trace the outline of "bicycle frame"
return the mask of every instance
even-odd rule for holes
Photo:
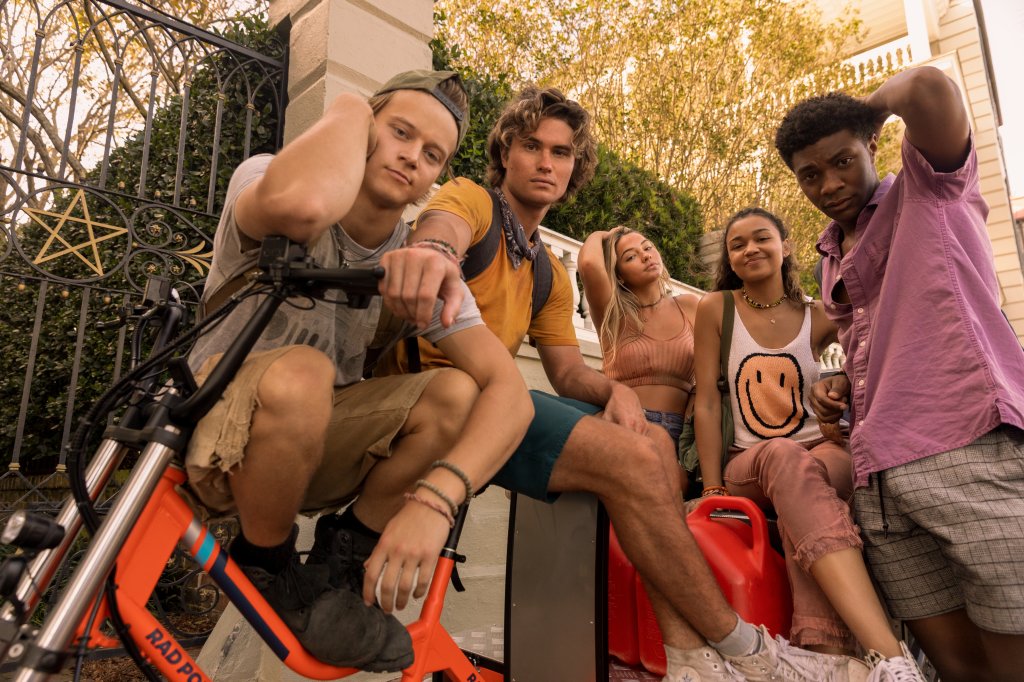
[[[138,650],[170,681],[205,682],[211,679],[146,607],[161,573],[180,541],[285,665],[305,677],[325,680],[343,678],[358,670],[327,665],[308,654],[177,491],[187,479],[180,465],[190,434],[190,428],[212,405],[280,304],[281,298],[268,297],[207,381],[222,388],[181,396],[172,381],[149,407],[145,427],[109,430],[86,474],[90,498],[97,497],[126,451],[145,443],[139,459],[52,612],[48,614],[37,636],[13,643],[6,651],[21,662],[16,682],[44,682],[61,669],[71,646],[77,642],[92,648],[116,646],[117,641],[100,630],[111,610],[104,596],[106,578],[115,570],[117,607]],[[425,675],[462,682],[497,682],[504,679],[499,671],[476,668],[439,621],[467,508],[464,504],[439,558],[419,619],[408,627],[416,656],[413,665],[403,672],[402,681],[422,680]],[[33,570],[21,579],[18,594],[30,613],[70,546],[82,521],[71,501],[59,517],[67,535],[58,547],[42,552],[29,567]],[[318,274],[303,271],[301,280],[311,287],[318,279]],[[5,628],[15,621],[9,604],[4,608]],[[270,271],[280,281],[281,271]],[[8,644],[15,640],[7,631]]]
[[[117,602],[138,646],[168,680],[184,682],[203,682],[210,680],[188,653],[145,607],[168,559],[179,540],[271,649],[289,668],[305,677],[324,680],[341,678],[358,671],[324,664],[309,655],[174,488],[186,482],[184,472],[172,464],[162,474],[150,501],[143,510],[121,549],[116,562],[118,581]],[[502,679],[478,671],[439,623],[441,609],[454,562],[454,550],[461,527],[451,533],[440,558],[419,620],[409,626],[416,656],[414,665],[403,672],[402,681],[422,680],[425,674],[440,672],[452,680],[467,682]],[[88,633],[81,624],[75,635],[102,646],[114,646],[117,642],[99,631],[107,607],[102,605],[97,619]]]

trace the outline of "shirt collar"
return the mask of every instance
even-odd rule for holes
[[[841,258],[840,247],[842,239],[842,230],[836,221],[832,220],[822,232],[816,245],[818,252],[823,256],[833,255]],[[858,216],[857,221],[860,227],[871,217],[878,205],[887,194],[895,181],[896,176],[890,173],[882,179],[869,200]]]

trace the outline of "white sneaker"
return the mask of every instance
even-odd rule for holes
[[[763,645],[760,651],[748,656],[738,657],[726,657],[726,662],[750,682],[866,682],[870,669],[864,662],[850,657],[822,654],[795,647],[780,635],[772,639],[763,624],[759,629]]]
[[[661,682],[718,682],[741,681],[745,679],[723,660],[720,654],[709,645],[695,649],[683,650],[666,647],[667,667],[667,673]]]
[[[867,682],[927,682],[914,657],[903,642],[899,642],[903,656],[886,658],[876,651],[871,650],[866,658],[867,663],[871,669]]]

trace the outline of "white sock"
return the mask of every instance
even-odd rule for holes
[[[737,624],[731,632],[719,642],[709,641],[709,644],[725,657],[738,657],[751,655],[759,651],[762,646],[760,633],[758,629],[737,616]]]

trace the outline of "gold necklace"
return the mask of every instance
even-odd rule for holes
[[[774,308],[778,306],[789,297],[784,293],[779,299],[771,303],[765,304],[756,301],[749,297],[744,286],[741,290],[741,295],[744,301],[752,308],[760,310],[766,310]],[[769,322],[774,325],[776,321],[772,314],[769,314]]]
[[[664,291],[662,291],[658,299],[651,303],[645,304],[640,303],[638,298],[638,307],[641,309],[652,308],[658,305],[665,297]]]

